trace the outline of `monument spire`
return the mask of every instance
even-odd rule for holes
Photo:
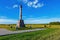
[[[22,20],[22,5],[20,5],[20,20]]]

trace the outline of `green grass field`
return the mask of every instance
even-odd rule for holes
[[[22,29],[20,28],[22,30],[23,29],[31,29],[30,28],[31,25],[31,28],[60,28],[60,25],[54,25],[42,24],[25,24],[26,28],[22,28]],[[0,28],[4,28],[10,30],[16,30],[16,24],[0,24]],[[46,25],[46,27],[43,26]],[[11,27],[12,25],[12,29]]]
[[[53,25],[41,24],[26,24],[25,26],[28,28],[23,28],[18,30],[30,29],[30,25],[32,28],[46,28],[46,30],[42,30],[34,32],[31,32],[19,34],[8,35],[4,36],[0,36],[0,40],[60,40],[60,25]],[[5,24],[0,24],[0,28],[4,28],[10,30],[16,30],[16,24],[7,24],[9,25]],[[46,25],[46,27],[43,26]],[[12,25],[12,29],[11,27]]]
[[[47,28],[46,30],[42,30],[33,32],[23,33],[10,35],[2,36],[0,36],[0,40],[59,40],[60,38],[60,29],[56,28]]]

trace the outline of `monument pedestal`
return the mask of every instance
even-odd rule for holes
[[[20,28],[25,27],[24,20],[20,20],[20,26],[19,24]]]

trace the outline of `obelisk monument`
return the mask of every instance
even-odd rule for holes
[[[19,16],[20,14],[19,18],[18,27],[21,28],[25,27],[24,20],[22,18],[22,5],[20,5],[20,12]]]

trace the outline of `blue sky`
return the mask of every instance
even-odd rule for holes
[[[27,24],[32,24],[30,23],[34,24],[45,23],[53,22],[54,21],[60,21],[60,0],[0,0],[0,24],[14,24],[12,23],[17,24],[18,23],[20,10],[19,9],[19,5],[22,4],[23,8],[22,12],[23,10],[23,19],[26,25]]]

